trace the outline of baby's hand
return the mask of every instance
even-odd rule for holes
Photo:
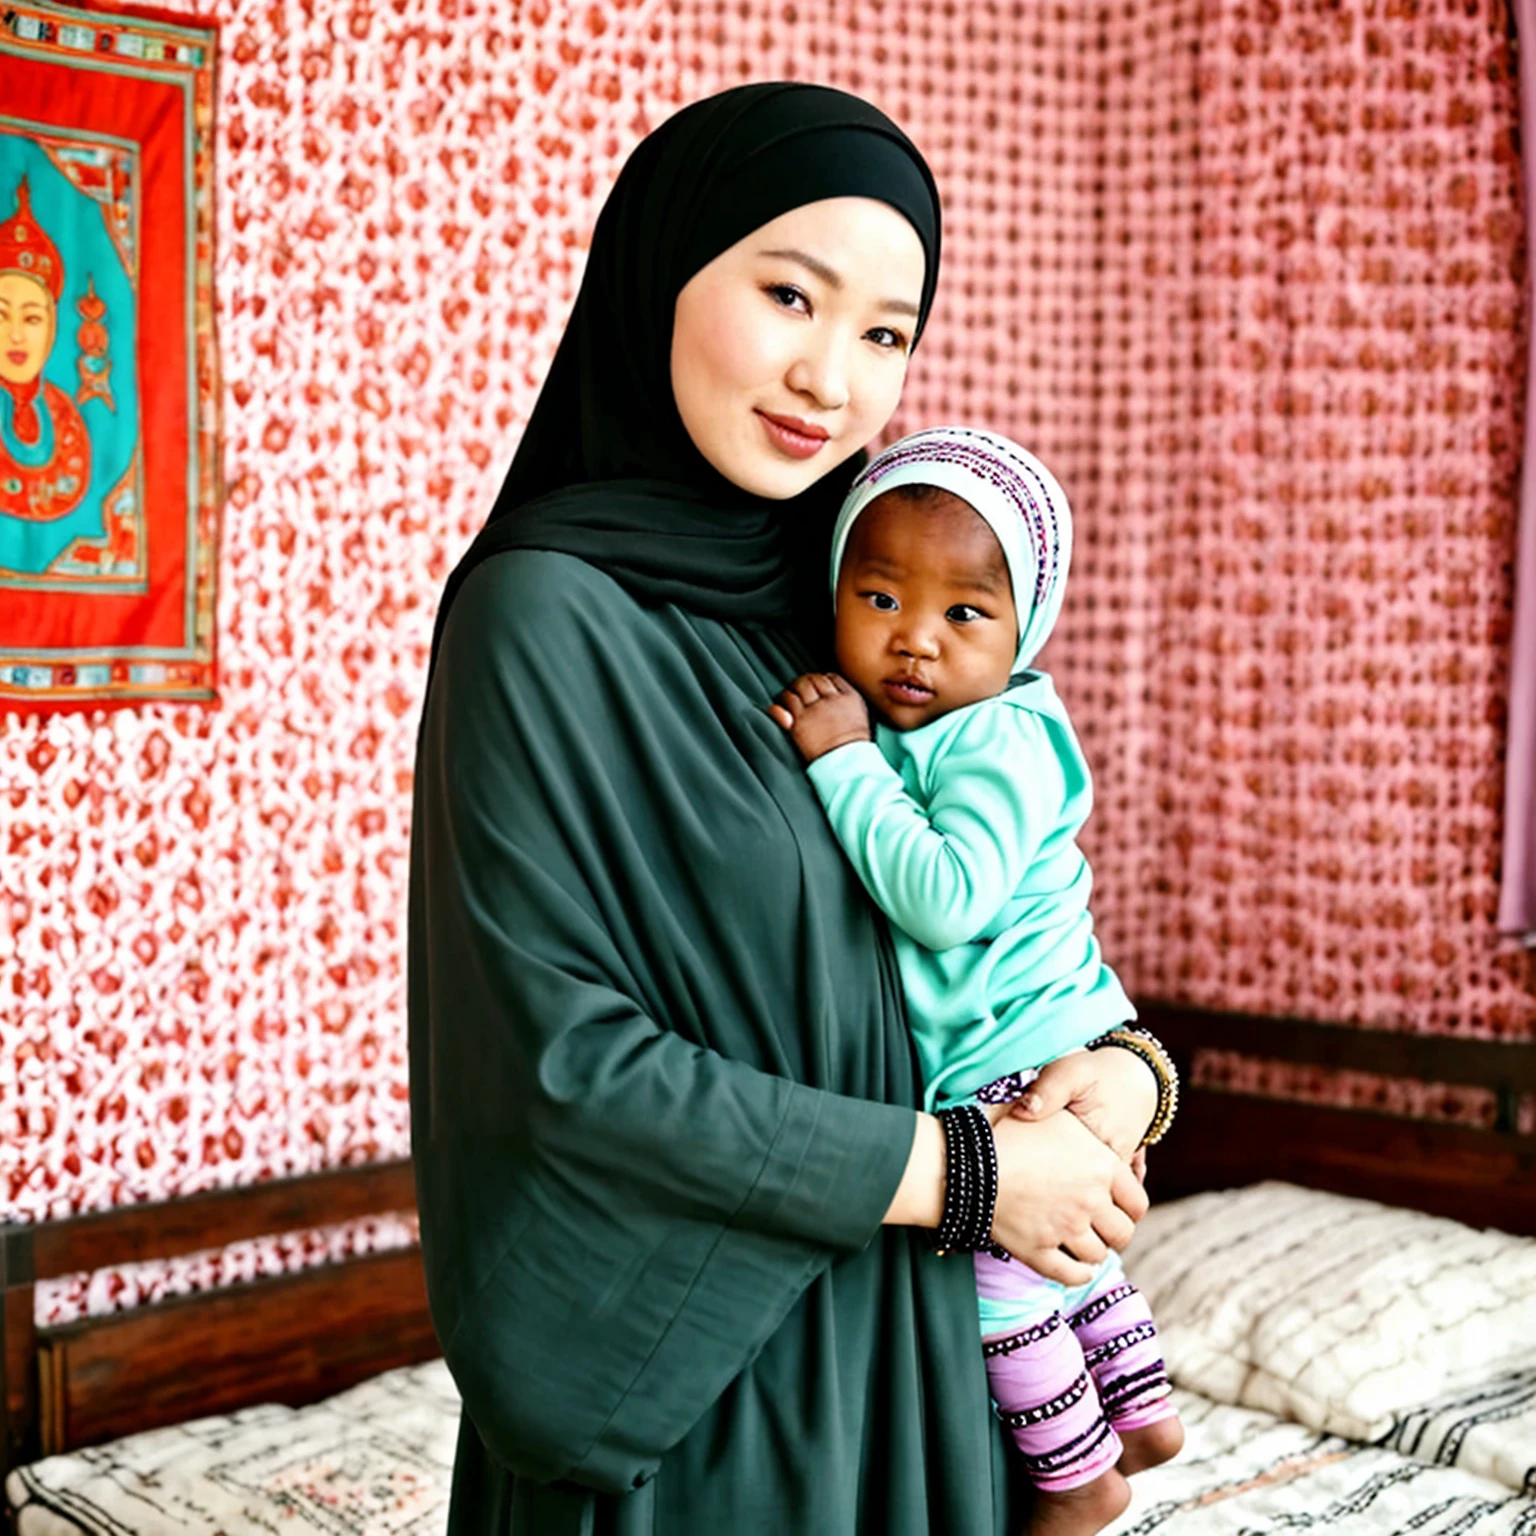
[[[868,710],[864,700],[843,677],[829,673],[804,674],[779,696],[779,701],[768,708],[769,716],[790,733],[808,763],[845,744],[871,739]]]
[[[1138,1150],[1156,1105],[1155,1088],[1150,1072],[1140,1063],[1141,1071],[1132,1074],[1135,1092],[1110,1091],[1102,1079],[1111,1071],[1123,1069],[1125,1052],[1075,1050],[1049,1064],[1010,1109],[1013,1116],[1023,1119],[1044,1119],[1064,1108],[1072,1113],[1121,1158],[1129,1161]]]

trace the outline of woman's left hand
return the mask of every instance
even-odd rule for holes
[[[1073,1113],[1121,1158],[1130,1161],[1137,1152],[1157,1110],[1158,1082],[1150,1067],[1134,1052],[1108,1045],[1093,1051],[1077,1051],[1048,1064],[1010,1111],[1014,1116],[1028,1120],[1044,1119],[1064,1109]]]

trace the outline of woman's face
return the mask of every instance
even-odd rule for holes
[[[680,291],[675,308],[670,374],[678,411],[693,442],[718,473],[751,494],[779,500],[797,495],[874,438],[894,414],[905,379],[925,272],[925,256],[917,232],[896,209],[873,199],[846,196],[803,205],[762,226],[697,272]]]
[[[50,292],[39,282],[21,273],[8,272],[0,276],[0,381],[21,385],[30,384],[42,370],[55,338],[55,306]]]

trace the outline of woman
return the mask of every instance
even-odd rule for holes
[[[924,162],[897,128],[866,103],[816,86],[746,86],[686,108],[637,148],[601,214],[574,313],[491,520],[449,583],[439,621],[416,778],[410,956],[412,1118],[423,1244],[435,1321],[465,1402],[450,1524],[452,1532],[946,1532],[996,1536],[1014,1515],[977,1353],[972,1265],[939,1256],[907,1227],[936,1227],[944,1198],[944,1138],[920,1098],[889,939],[837,849],[794,755],[764,705],[816,656],[828,522],[867,442],[889,421],[933,295],[939,249],[939,199]],[[999,1124],[996,1237],[1021,1257],[1069,1280],[1125,1240],[1146,1203],[1134,1176],[1071,1115]],[[1151,1072],[1128,1052],[1102,1050],[1040,1091],[1156,1100]]]

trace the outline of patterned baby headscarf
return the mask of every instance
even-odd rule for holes
[[[1071,557],[1072,529],[1069,502],[1056,480],[1037,458],[1008,438],[976,427],[950,426],[921,430],[900,439],[874,458],[853,481],[834,527],[831,556],[833,594],[849,532],[858,515],[881,494],[902,485],[923,484],[946,490],[967,503],[989,524],[999,540],[1009,569],[1020,632],[1014,671],[1025,670],[1046,643],[1060,611]]]

